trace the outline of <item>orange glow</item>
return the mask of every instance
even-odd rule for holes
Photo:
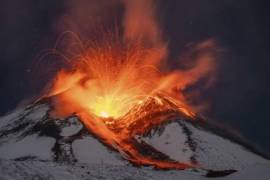
[[[123,24],[124,30],[122,35],[116,35],[106,34],[98,39],[93,40],[86,46],[82,52],[69,61],[71,68],[59,71],[53,81],[52,86],[47,96],[54,97],[54,110],[51,115],[58,116],[67,116],[75,113],[81,120],[88,129],[107,145],[120,152],[122,156],[131,162],[140,165],[150,165],[160,168],[175,168],[180,169],[194,167],[194,164],[188,164],[166,160],[159,160],[154,158],[149,155],[143,155],[135,141],[134,136],[143,134],[158,125],[176,117],[183,117],[194,120],[195,114],[186,100],[183,91],[189,86],[196,83],[199,79],[210,75],[214,72],[215,66],[212,55],[207,50],[213,46],[213,41],[207,41],[195,47],[195,51],[198,51],[196,59],[188,69],[184,70],[170,70],[166,63],[168,50],[167,43],[162,40],[161,36],[161,32],[154,17],[154,9],[148,10],[152,7],[152,1],[138,0],[123,0],[126,7],[126,12]]]
[[[89,48],[86,53],[78,59],[74,60],[73,70],[69,71],[60,71],[53,82],[49,96],[54,96],[55,109],[53,114],[59,116],[64,116],[76,113],[88,129],[98,137],[106,144],[117,150],[127,159],[133,163],[141,165],[152,165],[158,168],[176,168],[181,169],[195,166],[194,165],[177,162],[173,162],[154,159],[151,157],[143,156],[134,144],[134,135],[143,134],[158,125],[169,120],[173,117],[187,117],[192,120],[195,115],[190,107],[186,102],[182,91],[187,86],[194,83],[201,77],[205,76],[212,71],[212,59],[204,57],[198,60],[197,65],[188,70],[184,71],[161,72],[159,66],[159,61],[152,61],[151,58],[156,58],[157,50],[146,48],[137,44],[128,48],[124,45],[118,46],[117,45],[99,46]],[[151,64],[147,61],[150,59]]]
[[[79,63],[73,66],[77,68],[75,72],[60,71],[54,82],[50,95],[63,94],[62,98],[66,98],[72,101],[72,104],[76,104],[90,113],[102,117],[118,119],[124,115],[136,105],[141,104],[149,97],[154,97],[158,103],[162,104],[159,98],[156,97],[156,94],[163,93],[169,94],[180,106],[183,112],[187,115],[191,114],[187,104],[185,104],[183,96],[180,90],[185,87],[188,83],[193,83],[194,79],[205,74],[209,69],[204,67],[208,62],[206,61],[198,63],[198,67],[195,68],[186,72],[177,71],[163,74],[159,71],[157,65],[152,64],[148,64],[148,57],[151,57],[152,53],[157,53],[153,50],[144,50],[135,46],[135,49],[118,52],[113,49],[106,49],[101,52],[91,49],[86,56],[78,60]],[[198,72],[197,68],[202,68],[202,72]],[[117,53],[124,56],[122,57],[118,56]]]

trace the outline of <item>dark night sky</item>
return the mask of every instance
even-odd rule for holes
[[[270,50],[268,41],[270,23],[267,4],[262,1],[250,0],[203,0],[166,0],[161,3],[159,16],[162,16],[163,28],[169,40],[172,53],[179,54],[185,45],[191,42],[197,42],[214,37],[225,50],[224,55],[218,61],[219,65],[218,80],[212,89],[205,92],[202,98],[206,98],[211,100],[211,107],[206,113],[210,119],[235,128],[249,140],[259,146],[266,152],[270,153],[270,134],[269,130],[270,122],[269,116],[270,100],[270,85],[269,81],[270,73],[268,69],[270,64]],[[33,62],[38,54],[44,49],[52,47],[60,33],[55,30],[55,24],[66,12],[65,0],[24,0],[0,0],[0,82],[1,86],[0,91],[1,98],[0,105],[0,114],[2,115],[15,108],[18,103],[23,99],[28,98],[40,91],[48,78],[36,76],[33,72],[29,71],[33,66]]]

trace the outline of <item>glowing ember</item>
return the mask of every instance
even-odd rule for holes
[[[105,143],[118,151],[127,159],[136,164],[151,165],[161,168],[177,168],[181,169],[194,166],[168,160],[157,160],[153,158],[142,154],[135,142],[134,135],[145,133],[155,126],[176,117],[188,117],[192,119],[194,115],[187,104],[182,91],[188,86],[197,82],[199,78],[204,77],[213,71],[214,66],[210,52],[205,53],[199,57],[193,67],[188,70],[182,71],[178,70],[170,71],[166,67],[165,61],[167,52],[167,45],[159,38],[160,32],[154,19],[152,10],[144,9],[151,6],[151,1],[139,1],[124,1],[126,5],[125,30],[123,37],[107,35],[105,34],[99,41],[95,40],[90,46],[86,47],[84,51],[71,61],[71,70],[63,70],[59,72],[54,80],[48,96],[55,96],[54,100],[55,110],[53,114],[59,116],[69,115],[75,113],[78,115],[87,128]],[[208,41],[194,48],[198,51],[209,48],[213,45],[212,41]],[[144,27],[135,23],[130,24],[131,15],[136,21],[146,23]]]

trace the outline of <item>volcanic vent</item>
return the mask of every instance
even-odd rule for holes
[[[213,43],[212,41],[205,42],[194,47],[198,54],[192,66],[186,70],[172,70],[166,65],[167,53],[167,44],[161,38],[161,32],[153,16],[149,16],[149,21],[151,21],[154,34],[150,31],[127,26],[123,35],[114,33],[104,34],[100,39],[90,40],[89,45],[85,47],[83,51],[75,57],[67,62],[67,68],[60,71],[52,82],[51,87],[43,97],[52,97],[54,110],[50,115],[54,117],[64,117],[74,114],[79,117],[87,129],[108,146],[119,151],[131,162],[138,165],[152,165],[158,168],[175,168],[179,169],[188,168],[196,166],[195,160],[193,164],[174,161],[164,156],[159,152],[152,150],[157,155],[153,156],[142,152],[143,147],[136,142],[134,138],[135,136],[144,134],[153,128],[167,121],[181,117],[192,120],[195,115],[186,101],[182,92],[186,87],[196,82],[201,78],[205,78],[214,72],[214,55],[212,51]]]
[[[178,63],[170,57],[169,44],[165,39],[156,18],[155,5],[152,0],[123,0],[115,2],[123,4],[124,9],[122,23],[112,30],[105,29],[82,39],[71,33],[77,41],[67,43],[69,53],[63,53],[56,47],[52,53],[60,55],[59,59],[63,60],[63,64],[38,100],[25,107],[17,110],[0,119],[0,173],[6,179],[36,179],[38,174],[41,179],[90,179],[116,179],[164,179],[168,177],[175,179],[200,179],[201,175],[210,177],[217,176],[225,176],[244,169],[252,165],[261,164],[269,165],[269,161],[253,151],[249,146],[244,145],[230,136],[223,134],[223,130],[210,126],[208,122],[200,119],[194,107],[189,104],[184,92],[189,87],[196,84],[201,80],[208,86],[213,82],[216,68],[215,60],[217,49],[214,40],[207,40],[203,42],[191,45],[189,51]],[[181,169],[186,171],[154,171],[152,167],[159,169]],[[148,165],[152,168],[143,168]]]
[[[64,118],[54,118],[49,115],[53,109],[51,104],[53,100],[51,98],[43,100],[24,108],[19,109],[6,116],[1,118],[0,131],[0,168],[1,174],[13,177],[17,176],[30,177],[42,174],[45,180],[48,175],[52,179],[66,179],[65,173],[74,178],[74,173],[78,177],[85,175],[83,179],[89,179],[89,175],[87,171],[91,171],[91,177],[95,174],[103,175],[103,179],[111,179],[111,175],[128,177],[131,175],[139,179],[149,179],[145,175],[149,173],[151,177],[158,177],[161,172],[165,173],[168,171],[154,171],[148,168],[138,168],[131,166],[130,162],[135,165],[148,165],[164,169],[180,169],[191,168],[194,170],[180,171],[171,171],[169,176],[175,176],[177,173],[176,179],[183,176],[187,179],[186,174],[198,179],[202,176],[224,176],[238,171],[242,171],[250,167],[254,167],[258,164],[269,166],[269,161],[262,156],[253,152],[250,147],[242,144],[231,136],[225,134],[222,129],[210,126],[209,123],[201,121],[196,117],[191,118],[187,116],[179,110],[167,111],[157,111],[152,115],[141,115],[140,110],[133,115],[138,116],[138,120],[130,123],[127,128],[121,124],[105,123],[107,121],[111,122],[113,120],[99,118],[96,123],[88,116],[83,120],[74,114]],[[146,106],[150,106],[156,109],[159,105],[155,105],[155,100],[151,99]],[[125,125],[126,116],[118,120]],[[91,131],[95,127],[98,131]],[[150,124],[152,119],[155,124]],[[143,129],[140,124],[144,124]],[[161,119],[162,121],[155,121]]]
[[[160,125],[175,119],[195,120],[195,114],[185,98],[183,91],[203,78],[209,85],[215,71],[215,44],[213,40],[208,40],[192,47],[192,57],[182,70],[170,67],[168,60],[169,54],[168,43],[164,40],[161,29],[156,19],[155,7],[152,1],[121,1],[124,7],[123,25],[111,31],[107,29],[96,34],[100,36],[89,36],[86,40],[82,39],[77,42],[81,48],[79,52],[72,52],[73,56],[69,57],[56,48],[54,52],[64,58],[64,67],[58,71],[45,92],[37,102],[50,98],[50,103],[53,108],[48,115],[53,118],[65,118],[73,115],[79,118],[87,129],[106,145],[122,154],[124,158],[137,165],[152,165],[158,168],[170,168],[183,169],[197,166],[196,160],[189,163],[179,162],[171,159],[159,151],[144,144],[139,143],[135,137],[142,136]]]

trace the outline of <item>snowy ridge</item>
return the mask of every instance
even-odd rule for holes
[[[243,169],[248,166],[260,163],[264,163],[269,164],[269,161],[258,155],[250,151],[239,144],[237,144],[230,140],[223,137],[217,135],[200,127],[195,126],[188,121],[177,120],[179,121],[174,121],[168,124],[164,127],[158,129],[154,129],[148,134],[142,137],[136,137],[141,141],[143,141],[152,146],[161,152],[167,155],[172,159],[178,161],[189,163],[194,163],[200,165],[206,169],[217,170],[227,170],[231,169],[235,170],[239,170]]]
[[[80,121],[76,116],[72,115],[64,119],[52,119],[48,114],[50,107],[47,103],[40,103],[35,105],[26,107],[25,109],[19,109],[5,116],[0,118],[0,179],[31,179],[35,178],[42,179],[112,179],[179,179],[205,179],[209,177],[218,177],[221,179],[246,179],[246,175],[251,179],[255,177],[264,180],[270,179],[270,162],[259,155],[248,150],[241,145],[231,140],[225,136],[221,136],[211,130],[194,123],[180,119],[171,121],[154,128],[144,135],[137,135],[133,138],[140,144],[146,144],[154,150],[161,153],[175,161],[196,164],[199,168],[180,171],[173,170],[167,171],[160,171],[152,169],[152,167],[145,167],[141,168],[135,167],[123,158],[121,153],[111,150],[88,132]]]
[[[39,104],[35,106],[26,108],[25,110],[16,111],[0,120],[1,124],[0,129],[0,159],[19,160],[29,160],[29,159],[46,161],[67,162],[79,162],[95,164],[103,163],[124,164],[120,155],[115,152],[110,150],[89,134],[87,130],[85,130],[82,124],[77,117],[71,116],[65,119],[51,119],[48,114],[49,106],[45,104]]]

